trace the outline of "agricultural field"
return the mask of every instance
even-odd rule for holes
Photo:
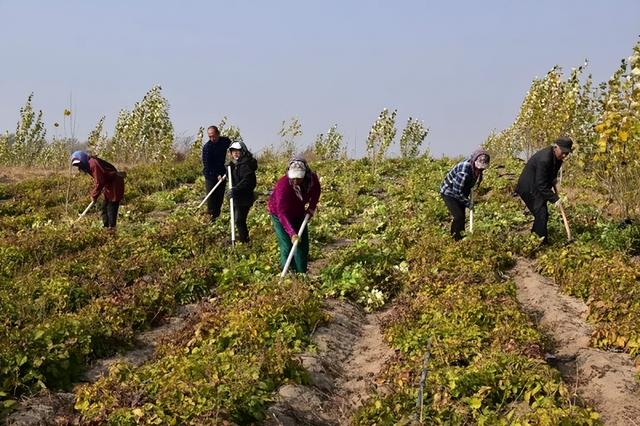
[[[588,321],[594,328],[590,346],[638,357],[640,344],[637,256],[640,252],[640,227],[636,224],[621,226],[602,215],[591,200],[576,195],[567,203],[576,241],[565,245],[562,224],[557,214],[550,221],[552,245],[541,249],[528,232],[529,219],[518,199],[510,196],[521,162],[495,164],[479,190],[475,232],[457,244],[448,235],[448,213],[438,194],[440,181],[454,160],[414,159],[383,160],[373,168],[369,160],[319,161],[313,164],[324,186],[318,215],[311,221],[312,273],[278,282],[277,249],[265,205],[266,195],[286,165],[276,162],[260,164],[257,202],[249,217],[253,243],[230,248],[227,215],[213,225],[196,209],[204,188],[197,160],[160,167],[133,167],[128,171],[127,194],[117,235],[103,231],[96,212],[74,225],[68,219],[84,208],[89,178],[72,176],[66,210],[67,175],[4,182],[0,188],[2,345],[0,349],[2,406],[6,417],[28,396],[60,391],[73,392],[73,404],[55,415],[57,424],[246,424],[269,421],[270,406],[283,398],[279,391],[284,385],[315,386],[299,355],[320,351],[313,332],[332,323],[327,301],[340,300],[356,306],[363,316],[384,312],[380,343],[392,353],[368,386],[361,402],[349,408],[349,422],[356,424],[408,424],[421,414],[424,424],[599,424],[600,416],[592,401],[584,400],[544,355],[555,352],[550,334],[518,301],[512,270],[519,258],[528,258],[566,293],[586,301],[589,307]],[[194,308],[182,325],[163,336],[149,359],[138,365],[117,361],[98,380],[88,382],[85,374],[98,360],[134,349],[136,335],[163,325],[188,303]],[[416,403],[425,353],[428,360],[422,407],[417,411]],[[325,418],[326,425],[340,420]]]
[[[47,142],[42,113],[33,111],[29,95],[15,133],[0,135],[0,219],[0,419],[7,424],[171,425],[292,424],[327,425],[598,425],[637,424],[640,414],[640,201],[640,42],[607,82],[596,86],[581,65],[565,75],[556,65],[543,77],[534,79],[511,126],[488,136],[482,145],[491,153],[491,164],[475,193],[474,226],[457,242],[449,234],[450,216],[438,192],[445,175],[461,158],[435,158],[422,145],[430,129],[411,116],[397,139],[397,109],[382,109],[368,133],[365,158],[350,159],[336,124],[304,151],[323,188],[318,211],[310,223],[310,272],[279,278],[278,249],[266,205],[275,183],[282,174],[302,132],[298,118],[282,122],[280,147],[265,148],[259,157],[257,200],[248,217],[252,243],[231,246],[228,209],[213,223],[199,206],[205,186],[200,159],[204,127],[186,149],[178,151],[167,102],[156,85],[130,110],[121,110],[112,138],[107,137],[103,117],[84,143],[72,138]],[[550,206],[549,245],[530,233],[532,218],[513,191],[526,159],[561,136],[571,136],[577,149],[563,166],[558,191],[569,222],[563,225],[561,211]],[[69,151],[80,147],[111,161],[127,172],[125,199],[121,206],[117,232],[103,230],[96,206],[83,219],[76,216],[87,206],[90,177],[67,172]],[[242,142],[241,132],[224,117],[218,126],[221,134]],[[399,157],[391,158],[389,149],[399,139]]]

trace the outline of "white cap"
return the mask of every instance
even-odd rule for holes
[[[229,146],[229,150],[233,149],[236,150],[242,150],[242,145],[238,142],[234,142]]]
[[[289,179],[304,178],[306,173],[306,168],[305,164],[301,161],[294,161],[290,163],[287,174]]]

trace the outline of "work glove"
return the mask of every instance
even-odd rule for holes
[[[294,244],[299,240],[299,236],[296,234],[295,234],[291,236],[291,243]]]
[[[557,201],[553,203],[553,206],[557,208],[559,208],[560,207],[562,203],[561,199],[558,199]]]
[[[236,198],[237,192],[236,188],[232,187],[233,188],[230,188],[227,194],[227,197],[230,199],[234,199]]]

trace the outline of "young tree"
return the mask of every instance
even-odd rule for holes
[[[11,149],[12,145],[11,134],[10,136],[7,130],[6,134],[0,135],[0,164],[7,165],[11,164],[12,157],[12,153]]]
[[[69,167],[69,158],[73,144],[72,139],[61,139],[55,138],[49,143],[47,143],[40,153],[35,164],[41,167],[51,169],[64,169]]]
[[[136,103],[131,112],[121,110],[116,125],[111,145],[108,150],[109,158],[131,163],[141,161],[164,161],[172,158],[174,135],[173,128],[169,115],[169,105],[167,101],[162,95],[160,86],[156,85],[146,94],[140,102]]]
[[[429,131],[429,129],[425,127],[422,121],[409,117],[400,139],[400,149],[402,157],[407,158],[417,156],[420,148]]]
[[[192,159],[200,159],[202,154],[203,141],[205,133],[205,127],[200,127],[195,137],[195,139],[189,150],[187,158]]]
[[[328,130],[326,135],[320,133],[316,138],[314,145],[314,152],[320,159],[327,160],[336,160],[342,156],[346,156],[346,152],[343,143],[343,135],[337,131],[337,123]]]
[[[108,141],[106,137],[103,133],[104,124],[105,116],[102,116],[96,125],[96,126],[90,133],[88,137],[87,142],[88,150],[92,153],[99,156],[104,156],[107,152],[108,146]]]
[[[295,139],[303,134],[300,121],[297,117],[292,117],[289,123],[282,121],[281,130],[277,133],[281,138],[280,153],[287,158],[292,157],[297,151]]]
[[[370,129],[367,141],[367,152],[373,164],[374,169],[377,162],[385,156],[388,149],[392,143],[396,135],[397,131],[395,127],[395,121],[397,113],[397,109],[390,113],[388,109],[384,108]]]
[[[20,109],[20,120],[17,125],[14,142],[11,147],[11,157],[13,164],[17,164],[27,166],[32,166],[38,162],[38,157],[46,145],[45,135],[46,131],[42,119],[43,114],[41,110],[36,114],[32,107],[33,92],[28,97],[25,106]]]
[[[220,135],[228,137],[232,142],[243,142],[243,140],[239,127],[235,126],[236,125],[229,124],[227,116],[224,116],[221,120],[217,126],[220,132]]]
[[[621,213],[625,217],[629,217],[637,213],[640,205],[640,198],[637,189],[640,185],[640,42],[635,45],[630,61],[622,60],[621,65],[608,82],[603,91],[601,99],[602,114],[595,128],[598,138],[597,145],[598,151],[594,158],[598,178],[609,195],[610,200],[618,205]]]

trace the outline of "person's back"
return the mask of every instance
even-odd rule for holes
[[[527,162],[520,176],[516,187],[515,192],[519,194],[530,194],[536,196],[541,196],[548,201],[555,202],[555,194],[551,193],[551,188],[563,161],[557,159],[553,152],[553,147],[549,146],[536,152]]]
[[[92,198],[97,198],[102,192],[105,198],[112,202],[119,202],[122,200],[124,193],[124,178],[112,164],[96,156],[90,156],[88,161],[89,165],[89,172],[94,179],[95,183],[94,189],[92,191]]]
[[[564,159],[572,150],[573,142],[568,138],[559,138],[550,146],[542,149],[537,152],[527,161],[519,178],[515,191],[521,198],[533,216],[534,220],[531,231],[539,236],[546,244],[548,234],[547,223],[549,217],[547,203],[559,204],[559,197],[554,188],[556,179]]]
[[[83,151],[75,151],[71,156],[71,164],[92,177],[94,181],[94,185],[90,193],[91,199],[94,204],[100,195],[104,195],[104,201],[102,209],[103,226],[112,230],[116,227],[119,205],[124,195],[124,173],[118,172],[115,166],[103,159],[89,155]]]

